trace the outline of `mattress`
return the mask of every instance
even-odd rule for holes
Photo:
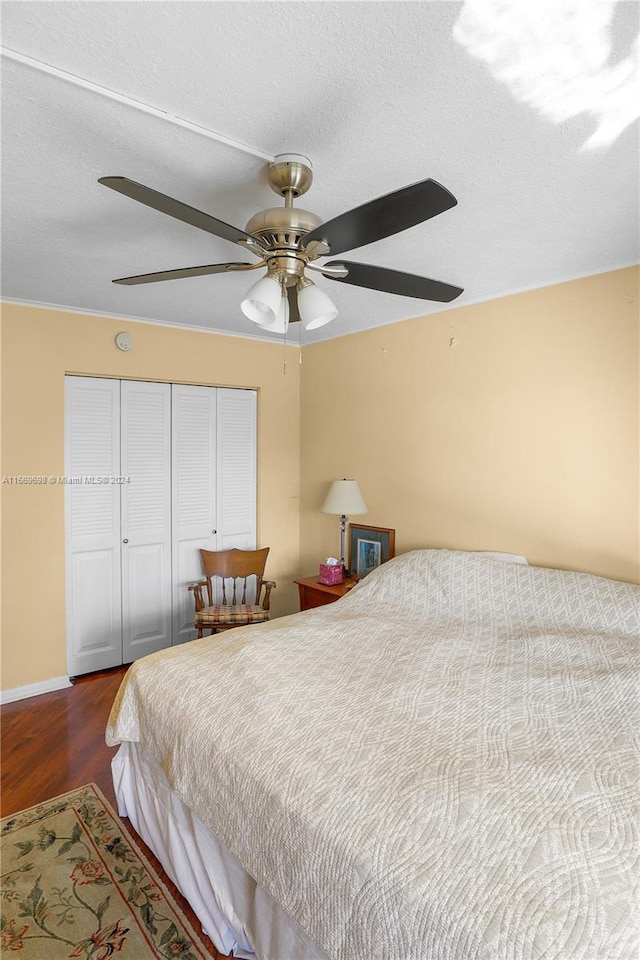
[[[449,551],[413,551],[374,571],[339,603],[157,653],[133,665],[121,687],[108,725],[108,743],[138,742],[161,767],[172,790],[308,938],[331,960],[534,960],[635,960],[638,950],[638,834],[635,806],[638,794],[638,661],[640,630],[640,587],[577,573],[501,563],[486,557]]]

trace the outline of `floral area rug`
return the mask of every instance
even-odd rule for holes
[[[0,821],[2,846],[0,955],[23,960],[57,960],[61,958],[85,958],[107,960],[117,953],[117,960],[145,960],[163,958],[186,960],[208,960],[208,954],[151,867],[123,831],[120,820],[96,785],[90,784]]]

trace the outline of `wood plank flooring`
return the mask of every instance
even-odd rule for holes
[[[2,757],[0,806],[3,817],[91,782],[96,783],[115,808],[116,803],[110,772],[110,761],[116,750],[106,746],[104,735],[110,709],[126,668],[121,667],[77,679],[70,688],[4,705],[0,708]],[[189,920],[213,958],[222,960],[223,956],[201,932],[199,922],[188,904],[168,877],[153,854],[133,831],[126,819],[121,822],[151,862]]]

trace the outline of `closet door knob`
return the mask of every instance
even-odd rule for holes
[[[123,539],[123,543],[125,544],[128,544],[128,539]]]
[[[213,535],[217,534],[217,530],[215,529],[214,529],[211,531]]]

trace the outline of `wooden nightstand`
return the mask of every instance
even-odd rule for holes
[[[334,602],[343,596],[355,585],[355,581],[350,579],[336,585],[326,585],[319,582],[317,577],[308,577],[295,580],[298,585],[301,611]]]

